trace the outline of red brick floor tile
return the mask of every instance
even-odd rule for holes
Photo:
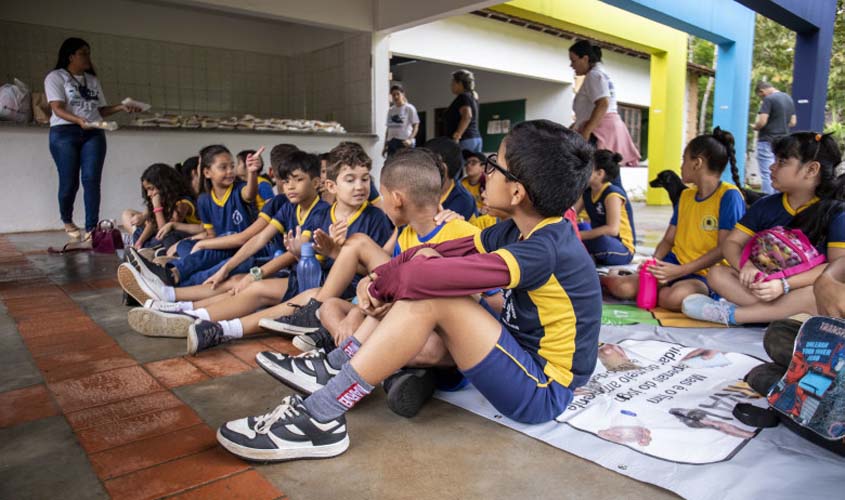
[[[37,357],[55,355],[70,349],[78,350],[91,349],[110,344],[116,345],[113,339],[103,332],[95,330],[65,334],[64,333],[34,338],[28,338],[24,337],[24,342],[33,357]]]
[[[213,349],[194,356],[187,356],[184,358],[197,367],[205,373],[212,377],[218,377],[232,375],[250,370],[251,368],[231,354],[223,349]]]
[[[45,380],[50,383],[112,370],[137,365],[136,361],[117,346],[109,345],[102,349],[97,348],[75,353],[75,358],[78,359],[90,354],[90,358],[77,362],[70,362],[49,368],[41,368]],[[40,361],[46,358],[34,358],[40,369]]]
[[[74,282],[66,284],[60,286],[61,290],[68,294],[72,294],[92,290],[88,282]]]
[[[71,346],[59,353],[41,356],[36,360],[36,364],[41,371],[47,372],[65,365],[72,364],[81,363],[98,359],[113,357],[129,357],[117,344],[111,343],[107,343],[91,348],[83,348],[77,349]]]
[[[0,428],[8,427],[30,421],[60,414],[59,408],[55,404],[45,386],[40,384],[21,389],[0,393]]]
[[[60,304],[40,303],[32,305],[22,305],[7,307],[11,316],[18,320],[40,317],[47,314],[71,316],[77,314],[82,314],[79,308],[72,304]]]
[[[259,340],[249,340],[245,341],[236,341],[226,345],[225,349],[242,361],[254,368],[257,368],[258,366],[255,360],[255,355],[260,352],[269,350],[268,346]]]
[[[145,367],[158,381],[168,388],[172,388],[197,383],[209,379],[208,376],[183,358],[173,358],[155,362],[147,363]]]
[[[104,483],[108,492],[112,497],[130,500],[137,499],[157,498],[169,494],[180,492],[229,476],[247,469],[247,465],[219,447],[204,452],[153,467],[128,474],[115,479],[109,480]]]
[[[74,379],[48,384],[58,403],[65,413],[110,403],[162,390],[161,385],[139,366],[122,368]]]
[[[44,337],[56,338],[72,334],[80,334],[87,333],[91,335],[98,335],[101,337],[106,334],[96,323],[87,318],[67,318],[63,320],[30,319],[19,321],[16,325],[21,336],[26,339]]]
[[[77,431],[77,438],[84,449],[90,454],[124,445],[143,439],[158,436],[189,427],[202,423],[202,421],[191,408],[186,405],[136,416],[108,424]]]
[[[283,493],[278,490],[259,473],[254,470],[250,470],[207,484],[169,498],[169,500],[202,500],[212,498],[224,498],[228,500],[270,500],[284,497]]]
[[[294,347],[290,339],[279,337],[268,337],[261,339],[261,342],[267,345],[270,349],[274,351],[292,355],[302,354],[300,350]]]
[[[97,475],[102,479],[109,479],[176,459],[194,454],[216,446],[216,433],[205,424],[199,424],[194,426],[166,434],[145,439],[112,449],[90,455],[90,460]]]
[[[66,414],[65,416],[72,428],[77,431],[93,427],[100,426],[135,416],[151,413],[183,405],[182,401],[168,391],[160,391],[106,405],[100,406]]]
[[[119,283],[116,278],[106,278],[102,279],[94,280],[88,282],[88,286],[92,289],[97,289],[116,288],[120,287]]]
[[[23,283],[4,283],[0,288],[0,296],[4,301],[15,298],[30,297],[51,297],[65,294],[59,288],[51,284],[45,277],[37,281],[30,281]]]

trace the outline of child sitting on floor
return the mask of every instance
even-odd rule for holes
[[[684,190],[666,231],[654,254],[657,262],[649,268],[661,285],[658,297],[658,305],[672,311],[680,311],[683,300],[694,293],[709,294],[707,283],[708,269],[722,259],[721,244],[745,212],[745,204],[740,191],[735,185],[721,181],[721,174],[729,163],[735,181],[739,180],[736,164],[733,135],[717,127],[712,134],[699,135],[689,143],[684,151],[681,176],[684,183],[694,185],[689,189]],[[620,299],[634,299],[638,290],[638,275],[620,276],[612,274],[601,281],[610,294]]]
[[[373,390],[374,386],[407,364],[423,347],[433,330],[443,339],[443,345],[460,370],[500,413],[521,423],[549,422],[565,410],[573,398],[573,390],[588,380],[596,364],[601,305],[601,291],[591,260],[569,223],[561,217],[584,189],[590,172],[591,148],[577,133],[549,121],[530,121],[517,124],[503,141],[498,158],[488,162],[487,202],[492,210],[510,219],[487,229],[478,236],[463,238],[426,249],[414,248],[372,271],[358,286],[359,306],[370,314],[387,313],[365,344],[359,347],[353,339],[328,354],[311,355],[312,364],[320,367],[320,375],[333,374],[304,402],[300,396],[288,396],[279,407],[264,416],[227,422],[218,431],[218,441],[228,450],[244,458],[266,460],[337,456],[349,447],[344,414]],[[470,295],[497,287],[509,289],[501,321],[480,306]],[[312,374],[291,370],[291,385],[316,380]],[[553,305],[554,314],[544,313]]]
[[[627,210],[628,200],[625,191],[611,183],[620,173],[619,162],[623,159],[620,155],[607,150],[597,150],[594,156],[594,168],[587,188],[575,206],[575,213],[580,212],[582,208],[589,214],[591,229],[581,232],[581,238],[597,265],[624,265],[630,263],[635,252],[632,214]]]
[[[758,278],[760,273],[750,259],[743,267],[739,265],[743,249],[756,233],[779,226],[785,226],[802,230],[821,255],[825,254],[829,263],[845,256],[845,177],[836,175],[836,168],[842,160],[838,145],[832,136],[806,132],[798,132],[781,138],[774,143],[775,162],[772,166],[772,185],[780,192],[758,200],[737,224],[722,245],[723,254],[729,265],[717,266],[711,269],[708,275],[709,286],[724,299],[717,301],[705,295],[692,295],[683,301],[683,312],[692,318],[730,325],[749,323],[764,323],[802,313],[817,315],[817,308],[812,285],[824,270],[824,264],[786,278],[765,281]]]
[[[268,178],[263,175],[264,162],[262,157],[254,150],[249,149],[241,151],[236,155],[236,174],[240,180],[247,181],[249,174],[247,167],[247,157],[255,155],[259,164],[257,174],[257,192],[255,200],[256,207],[259,211],[263,208],[264,204],[276,195],[273,188],[273,184]]]
[[[476,207],[479,212],[483,207],[482,192],[484,188],[484,169],[486,160],[486,156],[482,153],[464,149],[461,153],[464,160],[464,171],[465,175],[460,182],[463,187],[472,195],[476,202]]]
[[[452,140],[445,137],[437,137],[426,142],[425,147],[439,156],[441,166],[444,175],[440,203],[443,208],[455,212],[468,221],[476,214],[476,202],[472,195],[459,183],[454,180],[462,167],[461,148]]]

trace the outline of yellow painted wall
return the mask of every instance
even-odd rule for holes
[[[492,8],[501,12],[576,33],[585,37],[614,43],[651,54],[651,105],[649,109],[649,180],[659,172],[668,168],[679,172],[682,153],[686,73],[687,37],[685,33],[603,3],[597,0],[514,0]],[[665,190],[648,187],[647,202],[651,204],[669,204]],[[623,86],[624,82],[615,81],[616,86]]]

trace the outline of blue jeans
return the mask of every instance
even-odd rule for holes
[[[775,192],[771,182],[771,166],[775,161],[775,156],[773,152],[771,143],[767,141],[757,141],[757,147],[756,156],[761,179],[761,191],[765,194],[772,194]]]
[[[92,231],[96,227],[99,217],[101,180],[103,167],[107,148],[104,130],[85,130],[77,125],[58,125],[50,128],[49,139],[50,152],[56,164],[59,176],[58,199],[62,223],[72,223],[75,198],[79,188],[80,178],[84,189],[85,223],[85,231]]]

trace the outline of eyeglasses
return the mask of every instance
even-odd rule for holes
[[[497,162],[498,155],[495,153],[487,157],[487,158],[484,162],[484,173],[488,175],[492,174],[494,170],[497,171],[503,175],[510,181],[516,182],[520,182],[516,176],[510,172],[506,170],[500,165]]]

